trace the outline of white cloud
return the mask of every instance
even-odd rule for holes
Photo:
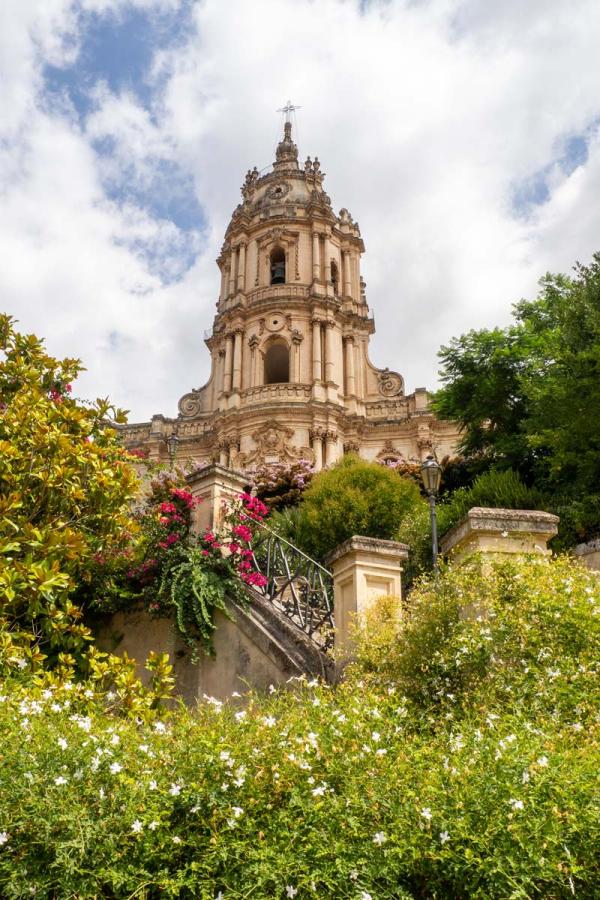
[[[202,346],[203,329],[210,328],[218,286],[217,254],[246,169],[271,163],[281,124],[274,111],[289,97],[301,106],[296,137],[302,153],[320,156],[335,209],[347,206],[360,223],[367,250],[363,268],[378,329],[373,341],[373,361],[401,370],[409,387],[435,384],[437,347],[465,329],[508,322],[512,302],[535,291],[536,279],[547,270],[566,270],[599,248],[600,210],[595,200],[600,182],[600,147],[593,123],[600,118],[597,48],[600,37],[600,7],[595,0],[482,3],[477,0],[371,3],[361,15],[358,2],[291,0],[206,0],[193,6],[194,27],[184,43],[169,49],[157,47],[152,74],[156,97],[150,114],[131,93],[113,95],[104,84],[96,85],[95,106],[81,130],[64,111],[50,108],[38,95],[42,60],[64,61],[76,57],[82,19],[68,0],[10,3],[3,40],[8,102],[1,125],[9,144],[0,170],[5,176],[0,233],[6,260],[0,279],[5,305],[32,330],[47,336],[52,351],[81,355],[90,370],[82,386],[91,394],[109,393],[138,419],[159,411],[173,414],[177,398],[208,375],[208,353]],[[156,252],[173,278],[187,241],[174,225],[129,202],[119,205],[107,197],[106,186],[128,172],[140,188],[156,191],[156,161],[167,159],[189,173],[208,220],[196,264],[177,281],[163,285],[148,262],[148,251]],[[515,186],[547,169],[550,199],[527,216],[513,209]],[[565,154],[566,140],[591,128],[588,160],[568,175],[556,161]],[[110,158],[95,155],[92,142],[105,138],[115,145]],[[127,4],[94,0],[95,7],[121,11]]]

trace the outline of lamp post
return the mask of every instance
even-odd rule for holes
[[[168,454],[170,463],[170,468],[173,468],[174,463],[176,455],[179,439],[178,435],[173,431],[170,436],[167,438],[166,442],[168,450]]]
[[[436,499],[440,485],[442,472],[441,467],[431,455],[421,464],[421,475],[423,483],[429,499],[432,536],[432,547],[433,565],[434,573],[438,574],[438,543],[436,509]]]

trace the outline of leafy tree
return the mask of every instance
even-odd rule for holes
[[[392,470],[376,463],[368,462],[351,455],[345,457],[333,467],[318,474],[304,494],[299,510],[297,522],[297,536],[299,544],[311,555],[320,558],[354,534],[386,539],[393,539],[404,516],[423,502],[419,489],[414,482],[402,478]]]
[[[86,405],[72,397],[72,384],[82,367],[77,359],[56,360],[47,354],[39,338],[18,333],[10,316],[0,315],[0,629],[3,641],[20,640],[29,646],[29,655],[37,659],[83,648],[91,636],[82,621],[82,609],[74,600],[74,592],[78,585],[83,596],[99,557],[111,556],[129,539],[133,524],[128,509],[137,489],[137,478],[108,421],[124,422],[124,413],[111,407],[105,399]]]
[[[583,511],[569,524],[573,541],[600,533],[600,504],[597,493],[600,476],[600,254],[595,254],[589,267],[577,263],[572,277],[548,274],[541,280],[539,296],[533,301],[522,300],[514,306],[515,323],[504,329],[470,331],[440,350],[442,385],[433,402],[437,415],[460,422],[464,430],[461,449],[465,454],[487,458],[496,468],[513,468],[525,481],[552,495],[556,507],[568,508],[574,501]]]

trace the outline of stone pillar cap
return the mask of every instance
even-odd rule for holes
[[[548,512],[536,510],[472,507],[464,518],[447,532],[442,539],[441,546],[442,553],[447,554],[466,534],[474,532],[525,534],[543,536],[547,540],[556,535],[558,531],[559,517]]]
[[[208,475],[213,475],[218,474],[228,479],[237,480],[246,484],[248,483],[248,476],[242,471],[231,469],[218,463],[212,463],[201,467],[192,472],[185,477],[186,483],[191,484],[198,480],[205,478]]]
[[[325,557],[325,564],[329,567],[335,561],[348,553],[359,551],[375,553],[381,556],[385,556],[400,559],[404,559],[408,558],[410,547],[406,544],[395,541],[356,535],[348,539],[338,546]]]

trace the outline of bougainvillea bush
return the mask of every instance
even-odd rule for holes
[[[254,494],[267,505],[269,510],[280,510],[295,507],[300,501],[304,492],[309,485],[315,473],[314,466],[307,460],[301,459],[291,463],[272,463],[256,466],[250,473],[251,484]]]
[[[226,705],[208,697],[198,710],[178,709],[149,718],[114,715],[106,696],[88,684],[34,685],[25,672],[0,687],[0,897],[218,898],[349,898],[353,900],[415,900],[419,898],[594,898],[598,896],[598,666],[600,643],[600,590],[596,576],[566,561],[500,568],[486,575],[451,571],[414,589],[403,629],[385,603],[361,633],[357,663],[337,688],[295,680],[287,690],[236,698]]]

